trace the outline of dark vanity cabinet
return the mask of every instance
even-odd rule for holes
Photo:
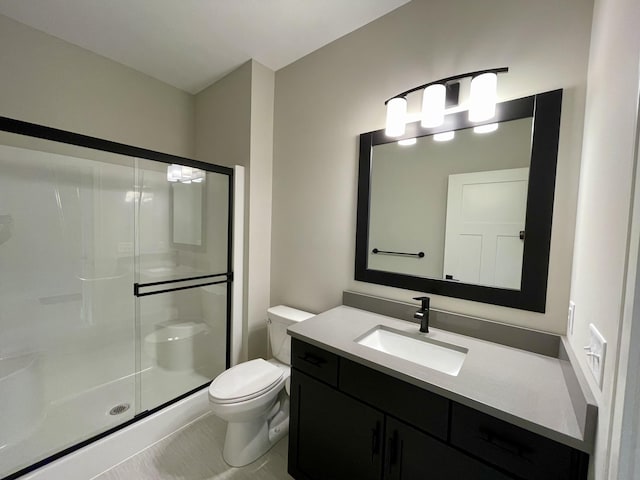
[[[291,388],[296,392],[296,398],[291,410],[296,419],[296,433],[297,441],[290,445],[295,451],[295,470],[303,473],[294,473],[295,478],[322,479],[369,479],[380,478],[382,463],[384,414],[304,374],[297,372],[292,378]]]
[[[579,480],[586,478],[588,455],[477,411],[294,338],[292,344],[291,409],[288,472],[297,480],[408,480],[412,479],[455,480],[497,480],[510,479]]]

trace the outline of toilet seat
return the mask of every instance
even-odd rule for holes
[[[211,401],[219,404],[236,403],[250,400],[259,396],[270,390],[280,382],[284,375],[284,370],[262,359],[257,359],[239,364],[227,370],[221,374],[213,381],[209,387],[209,397]]]

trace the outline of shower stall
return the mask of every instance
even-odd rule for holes
[[[143,418],[205,386],[229,365],[232,273],[231,253],[233,169],[226,168],[0,117],[0,479],[13,479],[66,453]]]

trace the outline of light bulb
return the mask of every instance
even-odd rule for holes
[[[422,105],[422,113],[421,126],[425,128],[431,128],[439,126],[444,122],[444,116],[446,96],[446,85],[438,84],[433,85],[429,85],[423,92]]]
[[[387,104],[386,133],[387,136],[396,137],[403,135],[405,131],[405,127],[407,106],[407,102],[405,98],[401,97],[392,98]]]
[[[492,118],[495,114],[495,109],[497,94],[497,73],[485,73],[475,77],[471,80],[470,93],[469,121],[476,122],[485,121]]]
[[[402,146],[408,146],[416,144],[417,140],[415,137],[413,138],[412,138],[400,140],[397,143]]]

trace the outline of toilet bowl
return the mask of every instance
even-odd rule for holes
[[[246,465],[254,461],[265,453],[279,440],[288,433],[289,423],[289,400],[288,391],[290,372],[290,338],[286,332],[287,326],[314,316],[312,314],[284,306],[278,306],[268,309],[268,322],[269,340],[274,358],[269,360],[257,359],[241,363],[227,370],[214,379],[209,388],[209,397],[211,410],[215,415],[228,422],[223,452],[223,458],[229,465],[237,467]]]

